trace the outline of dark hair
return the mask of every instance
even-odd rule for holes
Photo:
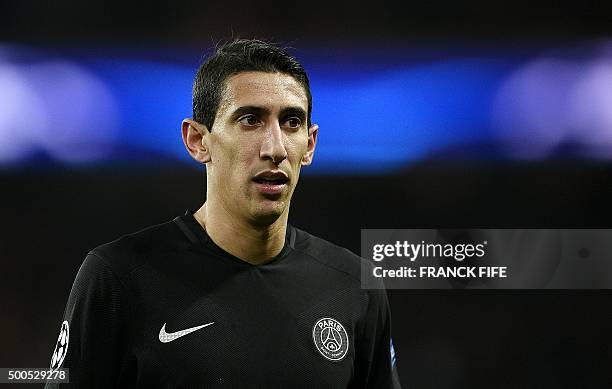
[[[304,87],[308,102],[308,128],[311,124],[312,98],[308,78],[303,66],[292,56],[285,49],[264,41],[253,39],[236,39],[217,48],[214,54],[205,61],[198,69],[193,87],[193,119],[198,122],[204,124],[211,132],[225,86],[225,82],[230,76],[247,71],[259,71],[271,73],[279,72],[291,76]]]

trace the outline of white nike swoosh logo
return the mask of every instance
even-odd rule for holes
[[[186,329],[171,333],[166,333],[166,322],[162,327],[159,333],[159,338],[160,342],[165,343],[171,342],[181,337],[198,330],[211,325],[215,323],[213,322],[206,324]]]

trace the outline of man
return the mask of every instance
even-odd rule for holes
[[[282,49],[259,40],[237,40],[222,47],[198,69],[193,91],[193,118],[182,121],[182,134],[185,147],[195,160],[206,165],[207,197],[201,208],[167,222],[121,238],[92,250],[79,270],[69,298],[58,343],[52,359],[52,368],[69,368],[71,384],[77,387],[281,387],[286,388],[399,387],[391,342],[391,324],[385,291],[360,289],[360,258],[346,250],[288,225],[289,205],[302,167],[312,163],[319,127],[311,122],[311,96],[308,78],[302,66]]]

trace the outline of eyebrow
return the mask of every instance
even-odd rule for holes
[[[243,106],[238,108],[232,113],[231,117],[236,118],[245,114],[257,114],[261,116],[265,115],[270,114],[270,110],[266,108],[258,106]],[[301,120],[305,120],[307,115],[306,111],[302,108],[298,106],[292,106],[281,109],[280,116],[294,115],[300,118]]]

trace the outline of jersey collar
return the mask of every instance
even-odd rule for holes
[[[176,217],[174,221],[181,230],[192,243],[197,246],[213,252],[219,256],[245,265],[251,267],[269,266],[277,263],[287,256],[292,248],[294,247],[296,235],[295,229],[288,223],[283,248],[279,254],[266,263],[259,265],[254,265],[242,260],[227,252],[217,245],[210,237],[204,228],[198,222],[193,215],[194,211],[188,209],[183,216]]]

